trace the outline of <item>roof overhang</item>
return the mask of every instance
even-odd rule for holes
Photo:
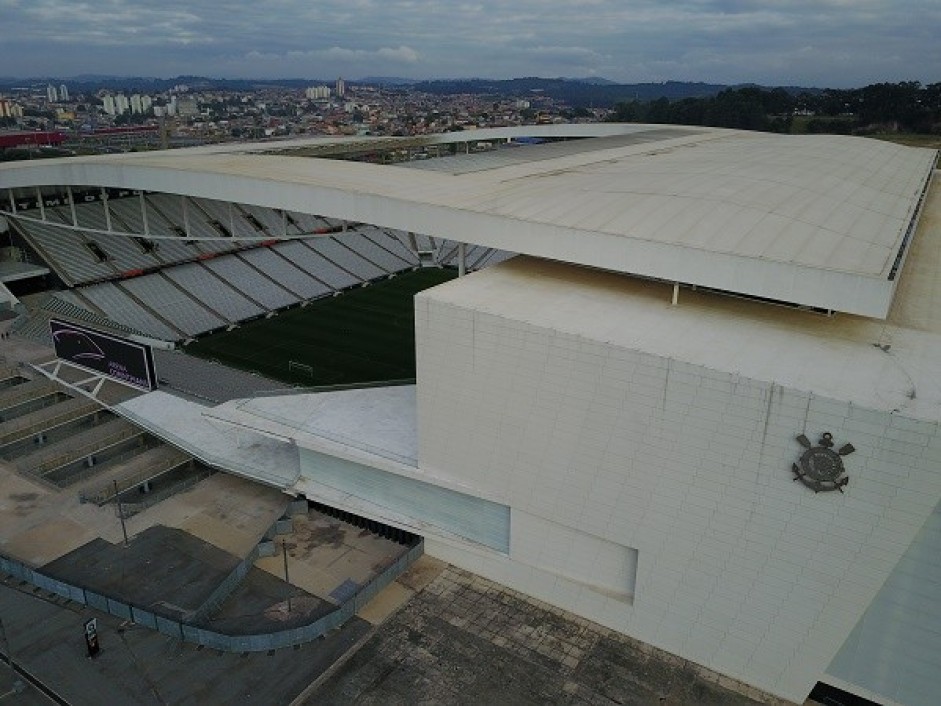
[[[817,308],[884,318],[889,310],[900,270],[931,176],[937,152],[859,138],[828,136],[792,136],[690,127],[684,135],[463,174],[446,174],[364,163],[253,153],[260,147],[241,145],[17,163],[0,166],[0,188],[91,185],[181,194],[316,214],[399,229],[573,263]],[[538,133],[547,137],[588,137],[662,130],[665,126],[607,125],[539,126]],[[504,139],[537,133],[536,127],[461,132],[462,140]]]

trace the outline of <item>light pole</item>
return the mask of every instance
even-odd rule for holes
[[[291,601],[291,590],[288,567],[288,547],[286,539],[282,539],[284,569],[285,581],[288,585],[287,604],[287,610],[290,614],[292,610]]]
[[[119,492],[118,491],[118,486],[116,478],[113,482],[114,484],[114,493],[117,509],[121,524],[124,540],[124,545],[128,547],[128,537],[126,528],[124,515]]]

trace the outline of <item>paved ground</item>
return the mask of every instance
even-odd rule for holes
[[[342,521],[325,515],[312,509],[307,516],[296,516],[293,521],[293,534],[276,539],[277,553],[273,556],[258,559],[255,566],[279,577],[284,577],[284,561],[282,542],[287,542],[289,575],[292,584],[314,595],[329,599],[336,603],[343,602],[343,588],[354,584],[362,585],[406,553],[408,548]]]
[[[196,647],[67,602],[0,584],[0,610],[13,658],[69,703],[78,706],[191,705],[238,704],[242,706],[288,704],[369,630],[368,624],[356,618],[324,639],[295,649],[251,654],[222,653]],[[83,634],[84,621],[93,616],[97,617],[101,651],[94,661],[86,657]],[[0,704],[49,704],[32,688],[25,694],[0,699]],[[10,681],[9,673],[0,664],[0,688],[6,689]]]
[[[729,688],[734,683],[585,621],[460,570],[447,568],[377,631],[360,649],[328,676],[308,696],[307,704],[528,704],[642,704],[746,706],[758,702]]]

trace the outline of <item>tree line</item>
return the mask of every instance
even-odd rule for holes
[[[859,89],[828,89],[823,91],[793,93],[781,88],[765,89],[758,87],[730,88],[711,97],[687,98],[672,101],[666,98],[649,101],[635,100],[617,103],[609,119],[613,121],[697,125],[786,133],[794,131],[796,118],[802,121],[802,132],[848,134],[868,134],[887,131],[927,134],[941,134],[941,83],[923,85],[918,82],[873,84]]]

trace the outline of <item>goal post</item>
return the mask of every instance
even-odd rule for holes
[[[288,364],[289,372],[295,374],[304,375],[308,377],[313,378],[314,375],[313,366],[293,360],[289,360]]]

